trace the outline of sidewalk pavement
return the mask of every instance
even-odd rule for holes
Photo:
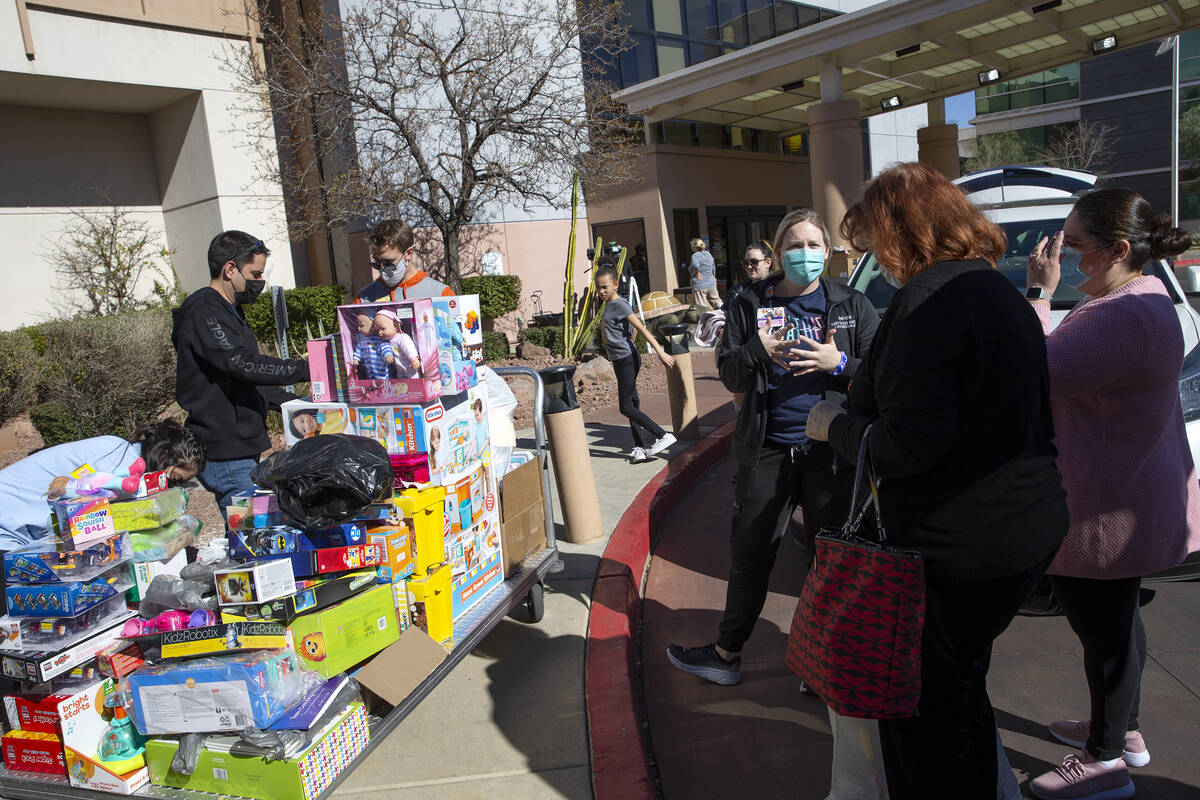
[[[665,649],[672,641],[690,646],[712,642],[723,610],[728,566],[728,514],[732,501],[732,459],[706,473],[667,524],[651,562],[643,609],[642,661],[651,743],[666,800],[735,796],[752,800],[821,800],[830,788],[831,743],[826,708],[818,698],[798,692],[799,681],[785,666],[786,641],[803,576],[802,549],[787,536],[781,546],[766,607],[743,653],[742,684],[725,688],[677,671],[666,659]],[[1200,729],[1200,582],[1153,584],[1154,599],[1142,608],[1150,648],[1142,685],[1141,724],[1152,759],[1148,767],[1131,770],[1139,797],[1172,800],[1200,797],[1200,759],[1196,758]],[[1050,739],[1045,727],[1051,719],[1087,717],[1088,705],[1080,645],[1064,618],[1018,618],[995,643],[988,688],[1011,765],[1027,798],[1027,781],[1058,765],[1071,748]]]
[[[584,691],[584,654],[592,586],[608,536],[639,491],[667,464],[661,457],[634,466],[626,460],[632,441],[627,422],[613,406],[588,415],[585,419],[606,537],[580,546],[563,541],[561,507],[554,497],[564,571],[547,577],[544,620],[531,626],[515,615],[504,620],[418,707],[398,728],[359,765],[333,795],[337,800],[350,800],[386,791],[393,800],[495,798],[592,798],[592,791]],[[698,351],[693,362],[702,436],[734,418],[730,396],[716,377],[711,352]],[[670,413],[666,391],[642,394],[642,407],[653,419],[670,429]],[[681,454],[689,443],[681,442],[671,449],[670,456]]]

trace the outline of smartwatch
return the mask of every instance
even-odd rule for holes
[[[1030,287],[1026,289],[1025,297],[1030,300],[1039,300],[1050,301],[1052,298],[1052,293],[1044,288],[1040,287]]]

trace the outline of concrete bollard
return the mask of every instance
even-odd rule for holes
[[[674,434],[680,440],[695,440],[700,438],[691,356],[688,346],[688,327],[686,323],[675,323],[661,326],[656,334],[667,353],[675,358],[675,367],[668,370],[668,390]]]
[[[582,412],[575,395],[573,380],[575,366],[563,365],[540,370],[546,393],[544,415],[554,469],[554,473],[568,541],[572,543],[590,542],[602,537],[604,533],[595,480],[590,461],[590,452],[583,421]]]

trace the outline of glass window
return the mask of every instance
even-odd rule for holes
[[[653,17],[654,31],[683,35],[682,18],[679,0],[653,0]]]
[[[689,41],[688,45],[689,49],[689,65],[694,65],[721,55],[721,48],[717,45],[693,41]]]
[[[746,0],[748,31],[748,41],[752,44],[760,42],[770,38],[774,35],[773,24],[772,6],[770,0]]]
[[[623,13],[625,23],[635,28],[647,29],[651,29],[650,17],[647,5],[648,0],[622,0]]]
[[[775,26],[777,34],[781,34],[792,31],[797,29],[799,25],[797,17],[797,5],[786,0],[774,0],[775,20]]]
[[[727,129],[723,126],[709,123],[697,123],[696,128],[698,146],[711,148],[724,149],[728,147],[728,139],[726,133]]]
[[[821,21],[821,13],[820,9],[801,5],[796,6],[797,20],[797,27],[802,28],[811,25],[816,24]]]
[[[656,50],[659,76],[664,75],[685,68],[686,61],[682,42],[666,40],[658,36]]]
[[[802,133],[783,138],[783,153],[791,155],[808,156],[808,141],[807,134]]]
[[[737,44],[747,44],[746,21],[742,0],[716,0],[717,18],[721,41]]]
[[[621,74],[623,87],[628,87],[640,82],[656,77],[653,61],[653,38],[648,34],[639,34],[635,33],[630,36],[633,46],[621,54]]]
[[[714,17],[715,5],[712,0],[684,0],[686,16],[686,28],[688,35],[706,38],[714,40],[718,38]]]
[[[694,142],[694,127],[692,123],[674,120],[669,120],[661,124],[660,143],[672,145],[692,146]]]

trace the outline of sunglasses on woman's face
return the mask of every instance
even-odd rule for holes
[[[771,260],[768,258],[764,258],[762,259],[746,259],[742,262],[744,267],[754,267],[761,263],[765,263]]]

